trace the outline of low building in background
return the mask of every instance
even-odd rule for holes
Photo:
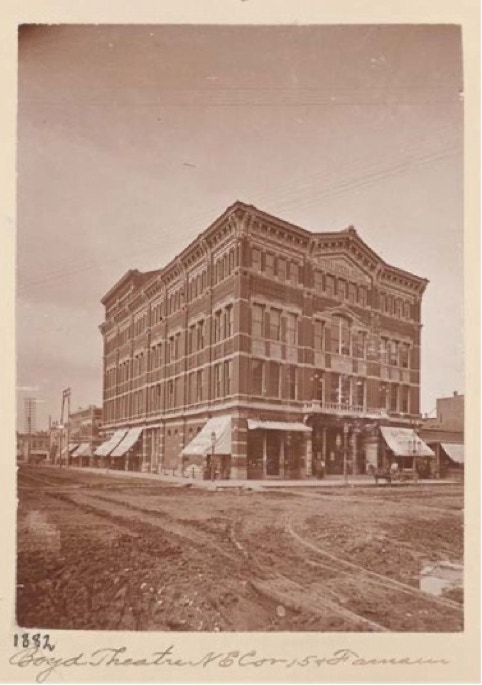
[[[17,432],[17,461],[21,463],[36,464],[44,463],[48,460],[50,451],[50,438],[49,431],[35,431],[30,434]]]
[[[106,317],[100,328],[103,336],[103,402],[105,441],[96,452],[99,462],[117,468],[247,479],[283,478],[292,479],[333,474],[359,474],[397,462],[401,468],[412,468],[418,456],[434,455],[415,432],[420,420],[421,303],[427,280],[390,265],[374,252],[351,226],[340,231],[313,233],[237,201],[164,268],[150,272],[128,271],[102,299]]]
[[[102,422],[102,408],[91,405],[86,408],[80,408],[76,411],[70,413],[69,418],[69,428],[68,432],[69,446],[69,464],[73,466],[88,466],[94,464],[94,455],[95,451],[102,441],[100,435],[100,430]]]
[[[436,399],[436,417],[423,419],[420,435],[435,452],[437,473],[442,477],[448,475],[455,476],[459,475],[463,477],[464,471],[464,410],[465,400],[464,395],[454,392],[452,396]]]

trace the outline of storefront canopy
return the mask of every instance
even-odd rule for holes
[[[453,461],[460,464],[464,464],[464,445],[457,443],[441,443],[441,447],[449,458]]]
[[[277,430],[293,432],[300,432],[311,433],[311,428],[300,422],[289,422],[267,421],[256,420],[248,419],[248,430],[255,430],[259,429],[270,430]]]
[[[113,449],[117,446],[127,433],[127,429],[121,429],[116,431],[115,431],[113,435],[106,441],[99,446],[95,451],[95,456],[103,457],[108,456]]]
[[[183,456],[205,456],[209,454],[222,455],[227,455],[231,454],[231,416],[222,416],[209,419],[202,429],[182,451]],[[213,451],[213,432],[215,436],[214,449]]]
[[[132,449],[140,437],[142,433],[143,428],[131,428],[127,433],[118,445],[113,450],[110,455],[112,457],[119,457],[123,456],[131,449]]]
[[[407,428],[386,427],[382,426],[381,431],[383,437],[389,448],[395,456],[426,457],[434,457],[434,453],[422,439],[417,435],[413,429]]]
[[[82,443],[73,451],[72,456],[73,458],[82,457],[90,457],[91,455],[90,443],[86,442],[88,443]]]

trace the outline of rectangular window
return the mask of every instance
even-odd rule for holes
[[[288,313],[287,318],[287,341],[288,345],[295,346],[298,344],[298,325],[297,318],[296,314]]]
[[[225,308],[224,317],[225,321],[224,324],[224,338],[230,338],[233,334],[234,313],[233,306],[229,306]]]
[[[296,374],[296,368],[293,364],[286,367],[286,373],[287,395],[288,399],[295,400],[296,398],[296,384],[297,386],[296,379],[297,381]]]
[[[322,402],[324,401],[324,376],[322,370],[316,369],[313,374],[312,380],[313,386],[313,399]]]
[[[231,250],[229,253],[229,272],[230,274],[234,272],[235,264],[235,254],[234,250]]]
[[[274,268],[275,260],[274,255],[270,253],[266,253],[265,258],[265,272],[266,276],[273,278],[275,274],[274,273]]]
[[[340,387],[341,378],[340,374],[332,373],[330,379],[330,402],[334,404],[340,404],[340,396],[341,392]]]
[[[316,270],[314,273],[314,287],[317,293],[321,293],[322,292],[323,280],[323,276],[322,272]]]
[[[298,264],[294,262],[290,262],[289,267],[289,279],[290,281],[293,285],[297,285],[299,282],[299,266]]]
[[[215,312],[214,319],[214,341],[215,343],[219,342],[222,338],[222,311],[220,310]]]
[[[409,345],[405,343],[401,343],[399,349],[399,354],[400,366],[403,368],[409,368]]]
[[[355,331],[353,338],[353,356],[357,358],[363,359],[365,356],[365,340],[366,336],[363,331]]]
[[[353,393],[355,405],[362,408],[364,407],[365,387],[365,381],[359,377],[354,380],[354,391]]]
[[[196,400],[197,402],[201,402],[203,398],[203,370],[201,369],[202,370],[198,370],[196,376],[197,376],[196,383]]]
[[[334,297],[335,292],[335,280],[333,276],[329,275],[327,275],[325,281],[326,293],[327,297],[332,298]]]
[[[286,279],[287,272],[286,261],[285,259],[280,257],[277,261],[277,275],[280,280],[285,281]]]
[[[264,307],[257,304],[252,305],[252,336],[255,338],[259,338],[263,337],[263,329]]]
[[[314,347],[315,351],[322,351],[324,347],[324,340],[323,342],[324,334],[324,322],[315,319],[314,324]]]
[[[204,321],[200,321],[197,325],[197,350],[201,350],[204,349],[205,338],[204,337]]]
[[[252,361],[252,390],[253,394],[258,396],[263,394],[264,378],[264,362],[260,360],[254,359]]]
[[[398,343],[399,342],[391,340],[389,344],[389,356],[388,363],[391,365],[396,366],[398,363]]]
[[[231,389],[232,367],[232,361],[224,361],[223,377],[224,391],[223,393],[225,397],[229,396],[231,393]]]
[[[173,380],[169,380],[168,383],[168,408],[173,408],[175,405],[175,385]]]
[[[397,412],[398,410],[398,394],[399,386],[396,384],[391,384],[390,389],[390,411]]]
[[[193,325],[189,327],[188,332],[188,354],[192,354],[195,350],[194,348],[195,334],[195,326]]]
[[[268,395],[274,397],[279,397],[280,375],[280,365],[275,362],[270,362],[269,367],[268,391]]]
[[[402,413],[409,413],[409,387],[407,386],[402,386],[401,389],[401,405],[400,409]]]
[[[380,341],[380,362],[384,364],[388,364],[388,339],[382,337]]]
[[[221,365],[217,363],[214,367],[214,394],[215,398],[217,398],[221,397]]]
[[[367,290],[365,286],[359,286],[358,291],[358,301],[361,306],[364,307],[367,305]]]
[[[385,312],[387,307],[386,297],[385,293],[381,292],[379,296],[379,301],[380,307],[379,307],[382,312]]]
[[[337,282],[337,298],[341,300],[344,300],[346,295],[346,282],[342,279],[338,279]]]
[[[348,283],[348,299],[350,303],[356,303],[356,285],[352,283]]]
[[[275,341],[281,341],[281,311],[276,309],[270,309],[269,316],[270,325],[269,330],[270,331],[269,338]]]
[[[252,266],[253,270],[258,271],[256,272],[261,272],[262,268],[261,255],[261,250],[257,248],[253,247],[251,251]]]

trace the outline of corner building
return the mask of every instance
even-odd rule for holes
[[[365,472],[370,464],[381,466],[393,452],[394,429],[412,429],[419,415],[421,300],[428,281],[385,263],[360,237],[353,227],[335,232],[313,233],[237,201],[165,268],[146,273],[130,269],[102,299],[106,319],[100,327],[104,343],[103,408],[105,441],[96,453],[100,462],[119,468],[198,475],[209,466],[215,466],[219,478],[302,478],[325,474]]]

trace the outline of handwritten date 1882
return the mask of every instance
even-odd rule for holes
[[[15,648],[19,647],[24,648],[35,647],[39,649],[45,649],[51,652],[55,650],[55,645],[50,642],[50,635],[37,633],[36,634],[24,633],[22,634],[14,634],[13,639],[13,643]]]

